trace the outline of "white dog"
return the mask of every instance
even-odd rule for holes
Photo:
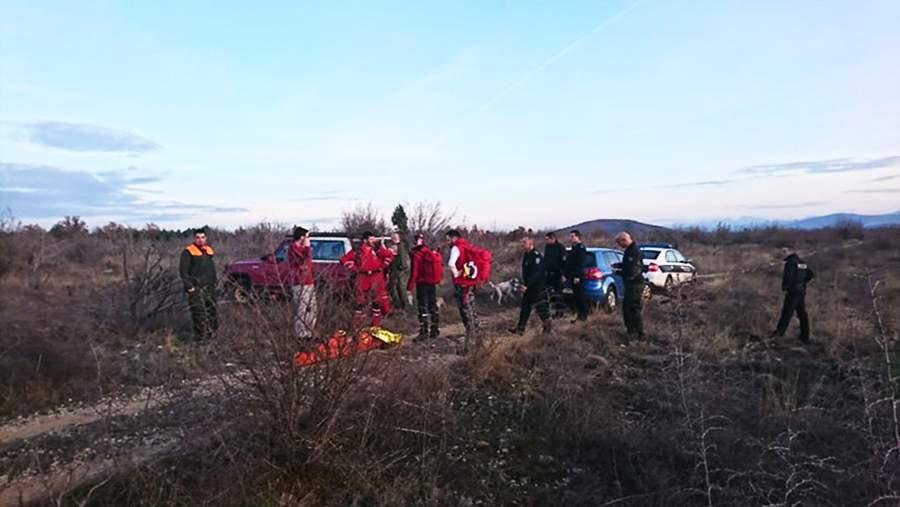
[[[502,305],[503,297],[512,298],[518,295],[522,286],[521,281],[517,278],[512,279],[498,283],[489,282],[489,286],[492,292],[491,295],[491,299],[496,301],[498,305]]]

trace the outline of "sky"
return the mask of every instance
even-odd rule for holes
[[[900,211],[900,3],[894,0],[703,1],[671,2],[661,0],[388,2],[74,1],[68,2],[0,0],[0,208],[26,223],[52,224],[65,215],[79,215],[94,227],[110,222],[183,227],[206,224],[230,228],[266,221],[334,228],[343,210],[371,202],[389,216],[395,204],[437,201],[469,225],[498,228],[563,226],[596,218],[629,218],[666,225],[740,217],[790,219],[837,212],[880,213]]]

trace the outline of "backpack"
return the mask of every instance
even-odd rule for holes
[[[488,250],[469,244],[466,246],[465,257],[466,261],[463,269],[465,278],[481,283],[489,282],[492,258],[492,252]]]
[[[421,269],[424,277],[427,281],[429,283],[437,285],[441,283],[443,276],[443,259],[439,251],[428,249],[421,254],[422,265]]]

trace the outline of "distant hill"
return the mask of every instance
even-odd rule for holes
[[[864,215],[849,213],[839,213],[816,217],[812,217],[792,222],[790,221],[781,221],[780,223],[786,226],[802,229],[814,229],[827,227],[831,227],[843,221],[848,221],[860,222],[866,227],[881,227],[891,225],[900,225],[900,211],[897,212],[877,215]]]
[[[638,236],[643,237],[672,232],[668,228],[627,219],[597,219],[584,222],[561,229],[557,232],[564,233],[574,229],[578,229],[585,235],[590,235],[600,233],[613,236],[622,231],[627,231]]]
[[[850,213],[839,213],[796,220],[774,220],[752,217],[744,217],[728,219],[710,220],[680,224],[674,227],[691,227],[714,228],[721,223],[727,224],[735,228],[746,228],[774,226],[807,230],[832,227],[843,221],[850,221],[862,223],[864,227],[871,228],[896,225],[900,225],[900,211],[896,212],[876,215],[865,215]]]

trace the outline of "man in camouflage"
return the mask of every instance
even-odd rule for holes
[[[194,234],[194,240],[181,252],[179,267],[180,276],[186,292],[193,324],[194,338],[199,341],[203,341],[211,339],[218,329],[218,320],[216,302],[217,273],[215,265],[213,248],[207,244],[206,229],[195,229]]]

